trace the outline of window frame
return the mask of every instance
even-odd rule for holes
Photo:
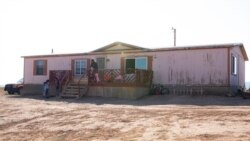
[[[148,70],[148,57],[144,56],[146,57],[135,57],[135,69],[137,69]],[[136,60],[139,59],[145,59],[146,60],[145,67],[147,69],[137,68],[137,65]]]
[[[33,68],[33,75],[38,76],[48,75],[47,74],[47,60],[43,59],[39,60],[34,60],[34,61],[33,65],[34,63]],[[38,63],[42,61],[43,62],[42,67],[43,68],[39,68],[38,69],[39,65]],[[39,70],[40,71],[39,69],[43,70],[42,71],[40,74]]]
[[[237,75],[238,73],[238,69],[237,71],[238,67],[238,58],[234,55],[232,55],[231,60],[231,74],[233,75]]]
[[[125,63],[124,68],[124,72],[127,74],[131,74],[135,73],[135,65],[134,66],[134,68],[127,68],[127,60],[134,60],[134,64],[135,63],[135,57],[126,57],[124,60],[124,65]],[[132,70],[129,70],[130,69]]]
[[[87,73],[87,60],[85,59],[77,59],[75,60],[74,61],[74,75],[78,76],[76,75],[82,75],[86,73]],[[79,72],[81,73],[77,73],[77,67],[76,63],[79,62],[80,62],[80,69]],[[85,66],[84,64],[82,68],[81,66],[81,61],[84,62]],[[85,72],[84,70],[85,68]]]
[[[127,74],[135,73],[134,71],[130,71],[128,72],[127,68],[128,70],[127,65],[127,60],[129,59],[134,60],[134,70],[139,69],[141,68],[135,68],[137,67],[136,64],[136,60],[138,59],[142,59],[142,58],[146,60],[146,62],[145,66],[146,64],[145,68],[147,68],[142,70],[148,70],[148,61],[149,61],[147,56],[139,56],[137,57],[126,57],[124,60],[124,65],[125,63],[124,68],[125,71],[123,71]]]

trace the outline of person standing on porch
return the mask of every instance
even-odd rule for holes
[[[100,82],[98,71],[98,66],[96,62],[95,62],[93,58],[91,61],[91,69],[92,69],[96,79],[97,83]]]

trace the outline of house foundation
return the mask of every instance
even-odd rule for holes
[[[232,94],[233,92],[229,86],[195,86],[177,85],[165,85],[164,88],[166,88],[168,92],[168,94],[179,95],[218,95],[223,96]]]
[[[25,84],[23,88],[22,90],[21,88],[21,92],[20,90],[21,95],[42,95],[43,93],[43,85],[39,84]]]
[[[136,99],[140,98],[149,94],[149,91],[150,89],[146,87],[114,87],[108,86],[110,87],[92,86],[94,87],[89,87],[89,90],[87,94],[89,96],[95,96],[106,97],[110,97],[126,99]]]

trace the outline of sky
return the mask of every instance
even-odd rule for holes
[[[88,52],[117,41],[123,42],[143,47],[150,48],[169,47],[173,46],[174,40],[172,27],[176,28],[176,42],[177,46],[214,44],[233,43],[243,43],[250,59],[250,0],[0,0],[0,85],[16,82],[23,77],[23,58],[20,56],[33,55],[50,54],[53,48],[55,54],[68,53],[77,53]],[[250,67],[250,63],[246,61],[246,81],[250,81]]]

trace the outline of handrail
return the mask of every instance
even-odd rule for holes
[[[65,85],[62,85],[62,90],[63,88],[62,93],[64,91],[65,87],[64,86],[67,86],[70,82],[72,78],[71,75],[71,71],[69,71],[66,73],[65,74],[62,80],[62,82],[65,78],[66,76],[66,80],[64,84]]]
[[[78,81],[77,86],[78,84],[78,91],[79,97],[81,97],[80,90],[80,84],[81,80],[85,77],[87,77],[87,74],[86,73],[82,75]]]

